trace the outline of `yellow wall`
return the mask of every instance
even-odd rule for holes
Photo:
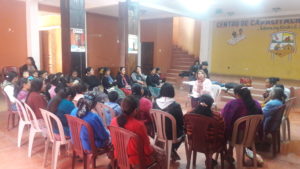
[[[173,44],[176,45],[185,50],[190,54],[194,55],[197,57],[199,56],[200,40],[200,21],[195,20],[195,19],[184,17],[174,17],[173,20]]]
[[[273,76],[288,79],[300,79],[300,55],[299,51],[300,43],[300,17],[295,20],[284,20],[292,18],[253,18],[242,20],[233,20],[235,21],[228,24],[232,26],[224,26],[224,21],[215,21],[213,24],[213,33],[211,69],[212,74],[213,73],[235,75],[242,75],[260,77],[268,77]],[[296,51],[292,55],[290,61],[286,55],[282,57],[276,56],[273,58],[269,49],[272,38],[272,34],[281,31],[285,31],[294,32],[296,35]],[[242,28],[246,38],[233,45],[228,44],[228,40],[232,38],[232,32],[235,31],[238,33],[240,28]],[[270,20],[275,23],[277,19],[277,24],[270,24]],[[257,25],[256,19],[257,20],[263,25]],[[263,27],[269,30],[262,30]],[[268,29],[272,27],[272,31]],[[287,24],[293,22],[293,24]]]
[[[57,14],[52,14],[54,15],[49,15],[39,16],[39,26],[40,28],[44,27],[59,26],[61,25],[61,16]]]

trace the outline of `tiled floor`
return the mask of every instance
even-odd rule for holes
[[[6,126],[7,122],[7,112],[0,111],[0,169],[42,169],[43,160],[44,142],[44,138],[40,135],[38,135],[34,143],[33,153],[31,158],[27,157],[28,141],[28,130],[25,130],[22,141],[21,149],[17,147],[17,127],[7,132]],[[299,135],[300,127],[300,110],[296,109],[291,115],[292,141],[283,143],[281,153],[274,159],[270,158],[270,153],[263,153],[262,155],[265,161],[263,168],[268,169],[295,169],[300,168],[300,133]],[[59,155],[58,169],[67,169],[71,168],[71,157],[66,154],[63,150],[60,157]],[[186,168],[186,161],[184,145],[180,145],[182,146],[178,150],[181,157],[181,161],[171,165],[173,169]],[[179,90],[176,90],[176,97],[177,101],[181,103],[185,113],[188,108],[184,106],[187,99],[187,92]],[[97,158],[97,169],[107,168],[108,160],[105,156]],[[204,156],[199,153],[197,161],[197,168],[204,168]],[[76,168],[83,168],[82,162],[77,162]],[[50,168],[51,155],[49,154],[48,164],[46,168]],[[2,100],[0,106],[1,110],[5,107]],[[225,165],[226,168],[230,168],[229,166]],[[218,165],[217,168],[221,168]]]

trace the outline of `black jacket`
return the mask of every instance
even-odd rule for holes
[[[167,107],[163,109],[162,109],[157,105],[156,100],[153,105],[153,109],[156,109],[161,110],[170,114],[175,118],[176,122],[177,134],[177,138],[181,137],[184,133],[184,129],[183,114],[180,104],[179,104],[176,102],[174,102]],[[169,139],[173,139],[172,136],[172,127],[171,122],[168,118],[166,121],[166,130],[167,138]]]
[[[118,73],[116,77],[116,81],[118,82],[116,82],[118,87],[121,88],[125,88],[126,86],[126,84],[124,80],[123,79],[122,75],[119,73]],[[130,77],[126,74],[124,75],[128,85],[131,85],[131,78],[128,78]]]
[[[109,78],[107,76],[103,76],[102,80],[102,84],[104,88],[104,92],[107,93],[109,92],[106,90],[116,85],[116,82],[114,82],[110,83]]]
[[[160,80],[158,76],[156,75],[151,75],[151,74],[147,76],[146,81],[147,85],[152,87],[156,87],[160,85]]]
[[[93,76],[85,76],[83,80],[84,82],[84,83],[88,85],[88,89],[89,91],[94,90],[92,89],[100,85],[100,81],[96,76],[92,75]]]

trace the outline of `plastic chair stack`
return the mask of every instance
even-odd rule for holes
[[[214,153],[220,153],[221,155],[221,168],[223,169],[224,167],[224,156],[226,147],[226,143],[224,133],[223,134],[223,138],[220,139],[217,128],[219,125],[218,121],[210,117],[202,116],[204,115],[190,114],[186,114],[184,117],[184,122],[186,131],[186,135],[188,142],[187,163],[187,167],[185,168],[189,169],[190,168],[190,164],[192,152],[193,152],[193,165],[196,166],[196,158],[197,152],[200,152],[205,154],[206,158],[206,167],[207,169],[211,169],[212,167],[212,157]],[[211,133],[215,134],[212,137]]]
[[[4,76],[8,73],[11,72],[15,72],[19,74],[19,68],[15,66],[7,66],[2,68],[2,73]]]
[[[245,148],[250,147],[251,147],[254,155],[253,157],[254,165],[255,169],[257,166],[256,148],[255,145],[255,138],[257,131],[257,129],[259,125],[263,118],[263,115],[252,115],[248,116],[242,117],[235,121],[234,125],[233,130],[232,138],[230,144],[231,146],[235,147],[236,151],[236,160],[237,158],[236,168],[239,169],[243,168],[244,156]],[[242,126],[244,127],[239,127]]]
[[[46,166],[48,151],[50,145],[50,141],[53,145],[52,148],[52,156],[51,169],[55,169],[57,168],[57,164],[58,156],[60,151],[60,147],[63,145],[66,145],[68,149],[66,150],[69,150],[70,144],[70,138],[67,138],[65,135],[64,131],[63,126],[59,118],[54,114],[50,112],[43,109],[40,109],[47,128],[47,138],[45,143],[44,162],[44,167]],[[54,131],[54,126],[58,132],[58,134],[57,135]]]

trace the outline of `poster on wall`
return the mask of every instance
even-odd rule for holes
[[[71,28],[71,52],[84,52],[86,51],[85,46],[85,36],[84,31],[83,29],[75,28]]]
[[[129,34],[128,37],[128,53],[131,54],[137,54],[138,52],[138,36],[136,35]]]
[[[232,37],[227,41],[229,45],[234,45],[238,44],[238,43],[246,38],[246,34],[245,36],[243,29],[241,28],[240,27],[237,34],[237,31],[233,30],[233,32],[231,34]]]
[[[232,46],[237,45],[243,40],[247,38],[246,34],[244,30],[251,31],[253,37],[253,32],[256,31],[255,35],[261,34],[261,32],[271,32],[269,38],[270,44],[269,42],[268,50],[270,53],[273,60],[277,57],[286,57],[291,60],[296,51],[296,34],[300,29],[300,18],[252,18],[250,19],[233,20],[223,21],[219,21],[215,23],[215,29],[225,29],[230,30],[230,37],[227,41],[227,44]]]
[[[211,66],[211,71],[214,73],[234,75],[252,76],[259,77],[278,77],[286,79],[300,79],[300,65],[299,67],[300,59],[299,47],[300,37],[300,16],[286,16],[282,17],[260,17],[248,18],[232,19],[216,20],[212,22],[212,29]]]

